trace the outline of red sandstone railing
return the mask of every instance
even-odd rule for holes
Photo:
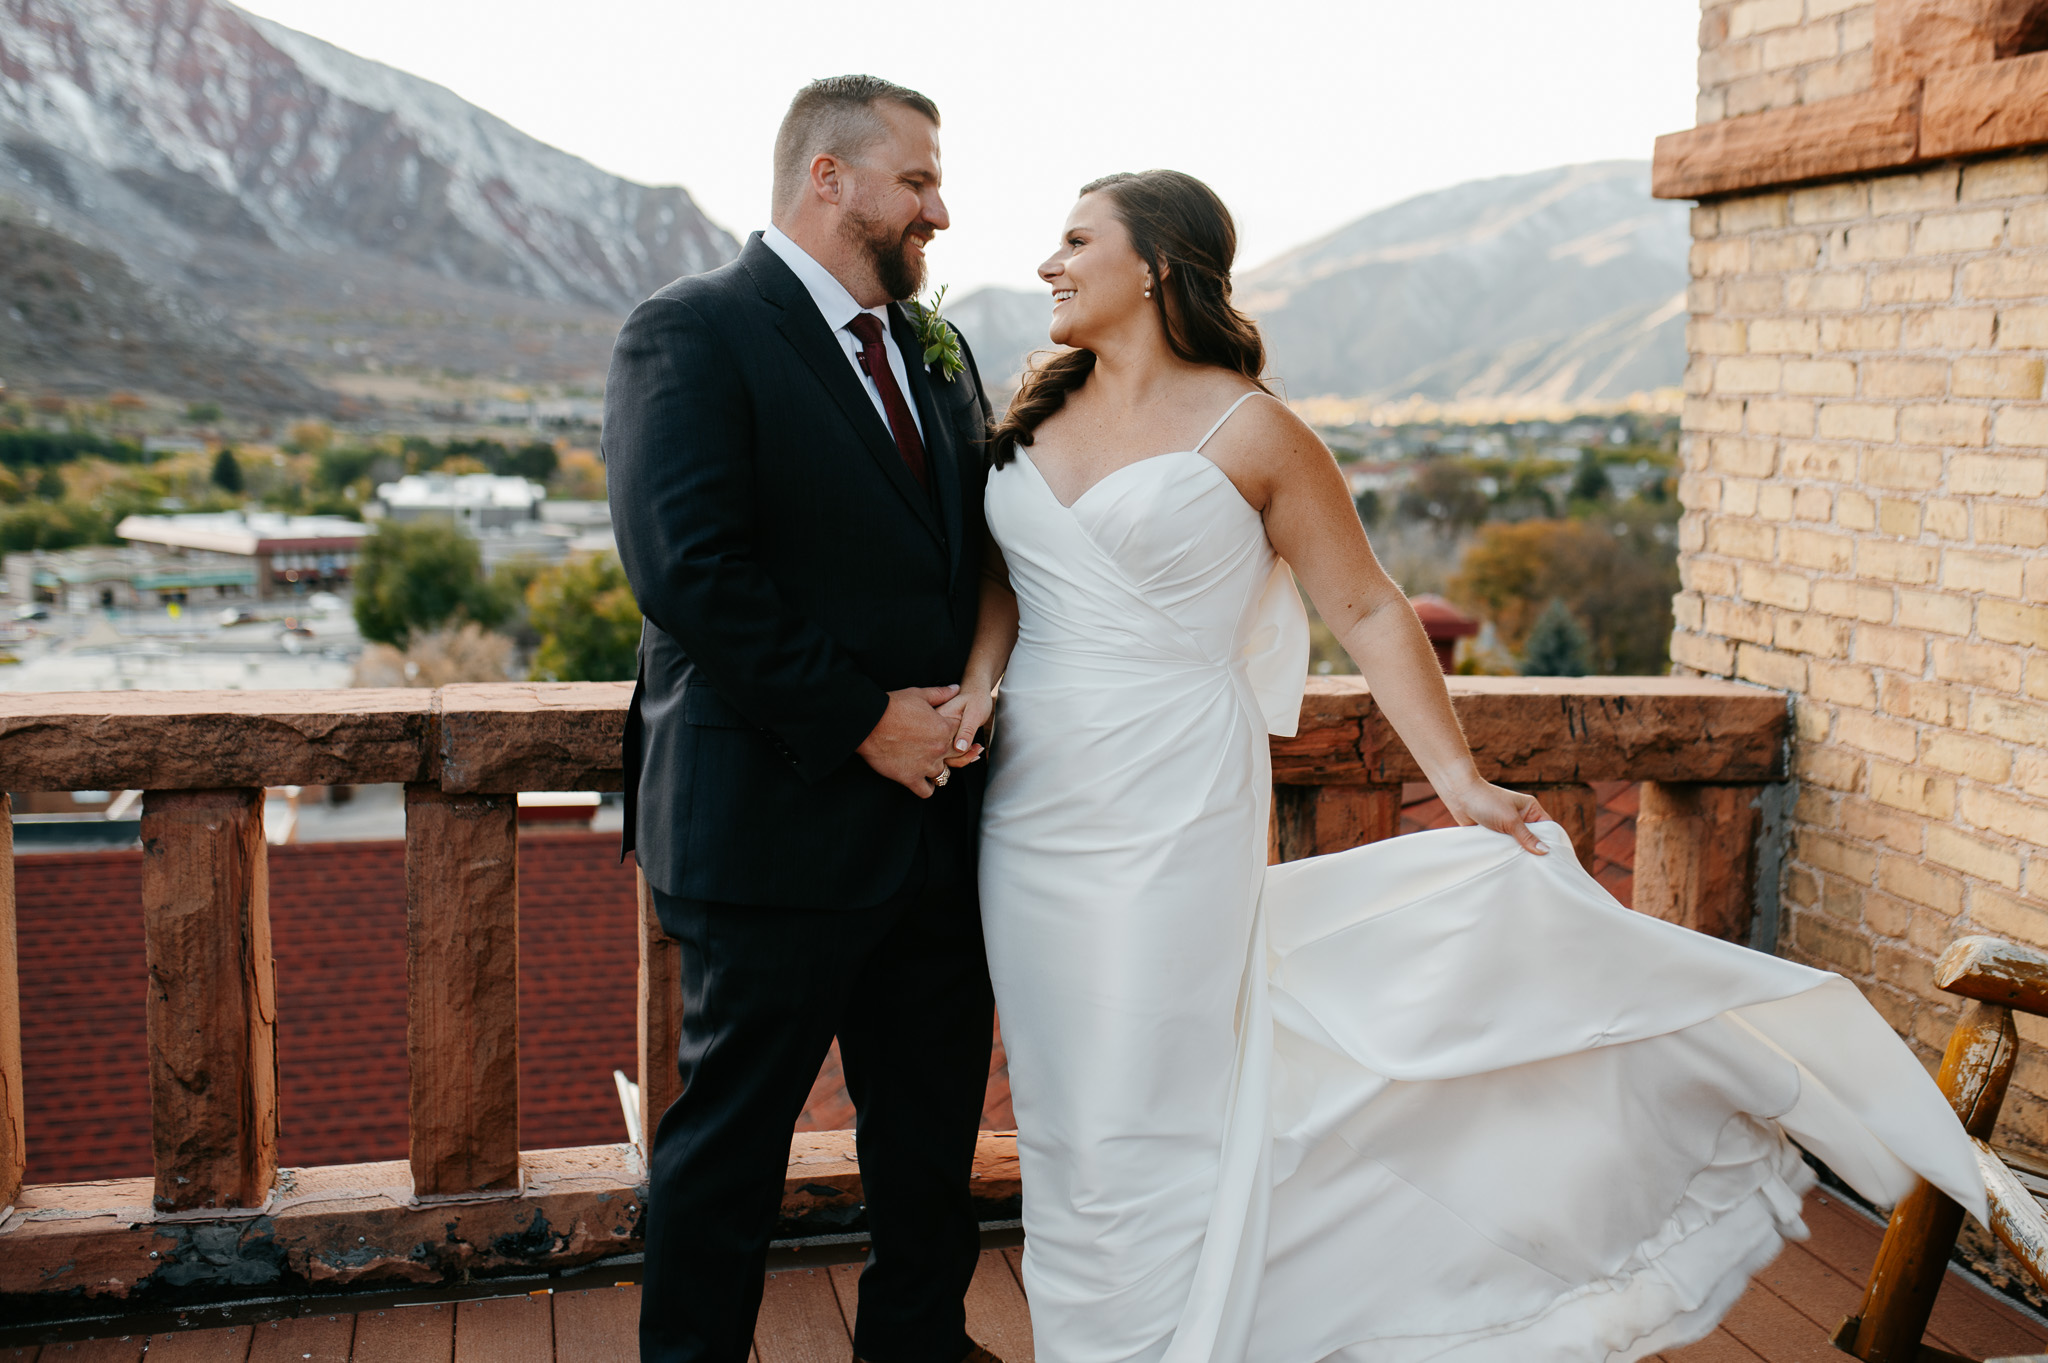
[[[58,1296],[167,1299],[449,1280],[578,1264],[637,1250],[645,1153],[629,1145],[524,1152],[519,1146],[517,792],[616,788],[628,686],[586,683],[347,691],[26,695],[0,700],[0,790],[141,789],[148,1039],[155,1178],[27,1187],[10,810],[0,824],[0,1299],[30,1307]],[[1539,792],[1590,860],[1594,780],[1640,780],[1635,907],[1725,938],[1748,938],[1755,917],[1765,788],[1785,778],[1788,707],[1784,697],[1724,682],[1674,679],[1452,680],[1454,697],[1481,766],[1492,779]],[[263,800],[265,786],[397,783],[406,785],[410,1160],[280,1171],[275,1034],[279,1007],[270,952]],[[1299,737],[1274,741],[1274,857],[1288,860],[1394,835],[1404,783],[1421,775],[1361,683],[1335,677],[1311,682]],[[675,946],[661,934],[643,889],[640,908],[639,1067],[643,1133],[675,1095],[678,998]],[[794,1138],[783,1212],[793,1218],[846,1212],[861,1196],[848,1132]],[[997,1203],[1017,1193],[1013,1137],[985,1132],[976,1167],[977,1195]]]

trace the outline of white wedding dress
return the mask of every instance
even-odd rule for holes
[[[1633,1359],[1704,1336],[1799,1223],[1810,1175],[1793,1139],[1876,1202],[1893,1202],[1920,1172],[1983,1219],[1983,1191],[1965,1135],[1921,1066],[1853,987],[1838,977],[1706,938],[1623,909],[1577,864],[1560,828],[1541,825],[1547,858],[1481,828],[1430,832],[1268,868],[1269,734],[1295,731],[1306,665],[1306,625],[1291,577],[1251,508],[1198,447],[1123,466],[1064,507],[1023,451],[989,479],[986,508],[1021,604],[1020,636],[1001,691],[980,865],[984,921],[1019,1130],[1026,1240],[1022,1265],[1040,1363],[1315,1363],[1554,1363]]]

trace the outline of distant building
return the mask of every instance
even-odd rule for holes
[[[577,425],[600,426],[603,418],[603,403],[601,399],[559,398],[539,400],[532,404],[532,418],[536,425]]]
[[[553,500],[544,502],[539,507],[538,518],[545,522],[576,527],[582,530],[609,530],[611,523],[610,503],[599,500]]]
[[[567,551],[570,555],[604,552],[616,552],[616,542],[612,528],[609,502],[604,501],[560,500],[544,502],[539,509],[542,522],[551,526],[566,527],[574,531],[574,537],[567,542]]]
[[[1604,466],[1604,472],[1617,499],[1626,499],[1640,495],[1643,490],[1673,475],[1671,470],[1655,465],[1645,459],[1630,465],[1619,464]]]
[[[556,563],[576,554],[614,549],[608,504],[601,501],[547,501],[543,485],[514,476],[430,473],[381,484],[369,511],[375,516],[402,522],[430,519],[449,520],[477,541],[486,573],[512,560]]]
[[[20,604],[39,603],[79,614],[99,610],[137,610],[175,603],[253,598],[259,593],[255,562],[248,557],[202,552],[174,553],[154,546],[131,545],[12,553],[3,558],[10,600]]]
[[[474,531],[480,547],[483,568],[488,573],[503,563],[518,560],[557,563],[577,555],[616,551],[608,504],[601,501],[564,501],[541,501],[536,508],[536,519]]]
[[[336,516],[302,516],[265,512],[228,512],[126,517],[115,529],[123,540],[181,551],[235,557],[249,561],[256,595],[265,597],[335,589],[349,582],[361,544],[372,531],[370,525]]]
[[[1354,499],[1369,491],[1385,494],[1406,486],[1413,479],[1413,465],[1405,462],[1379,461],[1361,461],[1345,467],[1342,471]]]
[[[447,519],[473,534],[539,520],[538,508],[546,498],[544,486],[515,475],[426,473],[408,475],[378,486],[376,499],[367,510],[371,516],[402,522],[433,518]]]

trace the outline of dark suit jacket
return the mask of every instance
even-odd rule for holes
[[[619,553],[645,619],[625,742],[626,840],[652,885],[677,897],[796,907],[863,907],[879,903],[904,882],[920,831],[973,840],[982,769],[968,768],[926,802],[873,772],[854,752],[883,714],[888,690],[957,682],[969,651],[978,606],[988,405],[973,365],[951,382],[930,375],[904,311],[891,305],[891,323],[920,415],[933,486],[929,496],[908,470],[884,422],[804,286],[756,234],[732,264],[668,284],[635,310],[620,333],[609,370],[602,444]]]

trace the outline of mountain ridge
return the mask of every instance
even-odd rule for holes
[[[0,116],[14,160],[61,202],[63,180],[100,177],[101,208],[158,219],[156,238],[174,245],[178,229],[268,243],[291,255],[336,248],[367,249],[450,277],[545,299],[624,309],[672,278],[729,260],[738,244],[699,211],[685,189],[636,185],[537,140],[433,83],[347,52],[218,0],[163,0],[146,7],[118,0],[11,0],[0,8]]]
[[[324,382],[397,370],[525,383],[593,384],[603,375],[615,329],[631,306],[672,279],[731,260],[739,244],[678,186],[641,186],[539,141],[446,89],[217,0],[0,0],[0,195],[18,220],[119,260],[140,286],[126,295],[153,320],[126,332],[179,333],[182,318],[213,314],[271,360]],[[8,348],[9,381],[69,387],[137,366],[102,333],[71,328],[64,337],[90,349],[61,363],[47,336]],[[304,384],[251,369],[252,380],[210,397],[278,411],[303,401]],[[208,374],[253,363],[245,346],[225,343]],[[168,378],[187,371],[176,365],[143,369]]]
[[[1688,210],[1649,198],[1648,162],[1610,160],[1467,182],[1379,209],[1236,275],[1235,303],[1258,320],[1268,345],[1268,370],[1293,398],[1566,405],[1610,402],[1682,382]],[[1028,352],[1045,347],[1049,302],[1042,293],[993,287],[966,294],[954,308],[991,381],[1016,377]]]
[[[1605,161],[1472,181],[1414,197],[1356,220],[1238,276],[1238,304],[1261,320],[1274,368],[1296,397],[1594,404],[1680,383],[1685,363],[1683,298],[1690,238],[1686,206],[1652,200],[1645,161]]]
[[[399,372],[588,384],[600,377],[622,315],[668,280],[731,260],[739,245],[679,188],[638,185],[537,140],[447,89],[217,0],[0,0],[0,197],[20,202],[35,225],[123,261],[160,334],[190,334],[186,319],[215,315],[255,345],[224,344],[207,373],[245,368],[247,401],[299,402],[301,385],[258,362],[280,361],[312,377]],[[1272,372],[1295,399],[1592,404],[1678,384],[1684,369],[1685,208],[1648,198],[1648,163],[1610,160],[1464,183],[1381,208],[1238,275],[1238,302],[1262,322]],[[1049,345],[1045,294],[988,287],[960,297],[947,312],[965,328],[990,383],[1007,388],[1030,351]],[[72,356],[46,338],[10,350],[11,378],[70,383],[135,366],[133,353]],[[93,348],[100,331],[70,329],[63,344]]]

